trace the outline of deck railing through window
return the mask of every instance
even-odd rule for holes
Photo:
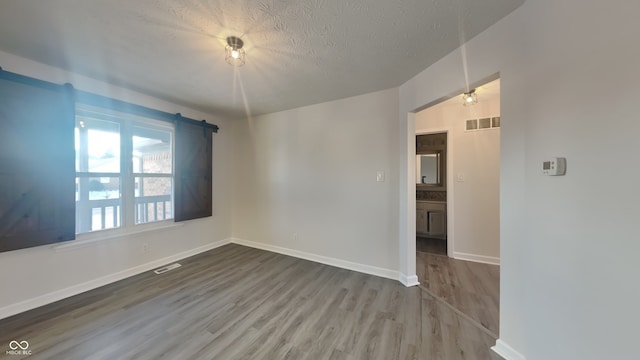
[[[78,233],[116,228],[121,226],[120,220],[121,216],[120,199],[105,199],[77,201],[76,221]],[[136,224],[150,222],[160,221],[173,218],[172,207],[172,199],[171,195],[160,195],[158,196],[144,196],[135,198],[135,220]]]
[[[171,195],[158,195],[154,196],[135,197],[135,214],[136,224],[141,223],[151,222],[164,220],[173,218],[171,202]]]

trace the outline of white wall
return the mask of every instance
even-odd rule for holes
[[[499,96],[479,93],[480,102],[473,106],[463,106],[459,96],[416,113],[415,118],[416,134],[447,131],[448,140],[447,165],[448,201],[448,247],[453,258],[499,264],[499,220],[500,128],[465,131],[466,120],[500,116]],[[458,174],[464,175],[463,182],[457,179]]]
[[[400,183],[403,187],[400,198],[401,214],[399,233],[406,237],[412,221],[406,214],[411,205],[409,188],[412,180],[407,175],[411,145],[408,141],[416,120],[406,113],[465,87],[464,52],[470,82],[475,83],[499,71],[501,80],[501,246],[500,349],[514,359],[521,355],[529,359],[637,359],[637,325],[640,321],[637,305],[640,301],[640,266],[636,256],[640,253],[637,180],[640,176],[638,164],[640,123],[637,116],[640,52],[638,44],[640,3],[628,1],[537,0],[527,2],[513,13],[466,44],[465,51],[456,50],[400,87],[400,144],[401,149]],[[566,156],[568,173],[562,177],[541,176],[541,162],[553,156]],[[411,271],[410,250],[401,254],[401,271]]]
[[[213,217],[183,223],[184,225],[123,238],[117,238],[91,243],[81,247],[59,248],[55,246],[43,246],[0,253],[0,318],[59,298],[123,276],[144,268],[145,264],[160,265],[162,259],[179,254],[201,251],[221,240],[229,239],[231,234],[231,185],[232,147],[230,122],[219,118],[97,81],[9,54],[0,52],[0,65],[5,70],[56,83],[72,83],[76,89],[84,90],[172,113],[180,112],[185,116],[197,119],[205,119],[220,126],[219,134],[214,134],[214,175],[213,182],[214,212]],[[149,244],[149,251],[143,254],[142,243]]]
[[[397,88],[261,116],[236,124],[236,167],[234,217],[234,237],[268,246],[273,246],[353,263],[383,275],[397,278],[398,260],[397,232],[398,223],[397,204],[398,200],[397,133]],[[385,171],[385,182],[376,181],[376,171]]]

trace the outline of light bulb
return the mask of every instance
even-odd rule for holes
[[[477,104],[476,103],[478,102],[477,96],[475,92],[475,89],[473,89],[468,92],[463,93],[462,97],[463,99],[463,104],[464,106]]]
[[[227,44],[225,47],[225,58],[226,62],[233,66],[238,67],[244,65],[245,61],[245,52],[243,48],[244,44],[242,40],[238,38],[230,35],[227,39]]]

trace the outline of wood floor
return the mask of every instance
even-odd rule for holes
[[[447,255],[447,240],[445,239],[430,238],[422,237],[416,237],[416,252],[422,252],[433,253],[443,255]]]
[[[459,260],[453,259],[446,256],[423,252],[417,252],[417,273],[421,286],[432,295],[449,305],[464,316],[468,316],[472,321],[486,329],[492,336],[496,337],[499,329],[499,266]]]
[[[10,341],[29,341],[30,359],[253,359],[385,359],[424,359],[435,360],[492,359],[489,347],[495,343],[495,338],[419,287],[407,288],[398,282],[259,250],[232,244],[180,261],[182,267],[160,275],[149,272],[0,321],[0,359],[19,359],[23,357],[5,354]]]

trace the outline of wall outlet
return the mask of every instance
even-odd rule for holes
[[[293,233],[293,236],[292,237],[294,241],[298,241],[298,233]]]
[[[149,252],[149,244],[147,243],[143,243],[142,248],[143,253],[145,253]]]

